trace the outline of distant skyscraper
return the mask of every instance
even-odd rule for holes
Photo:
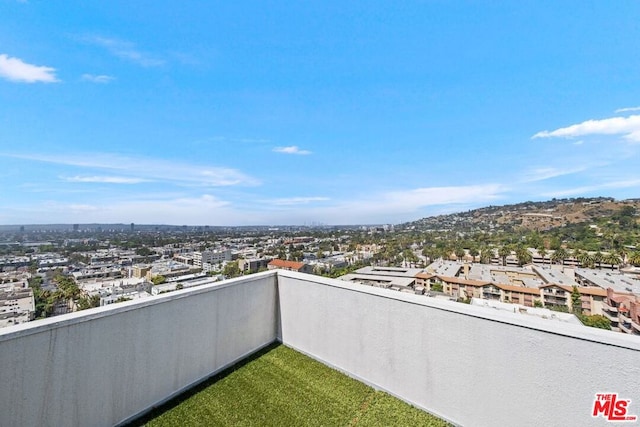
[[[76,232],[79,230],[79,224],[74,224],[73,227],[73,231]]]
[[[134,230],[134,223],[131,223],[130,226],[130,231],[133,232]]]

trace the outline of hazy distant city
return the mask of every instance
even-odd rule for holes
[[[610,198],[580,198],[486,208],[395,225],[324,227],[275,226],[271,227],[231,227],[110,224],[32,225],[1,227],[2,308],[0,325],[7,326],[84,309],[143,298],[272,269],[284,269],[337,278],[354,286],[366,285],[435,298],[441,298],[567,322],[640,335],[640,230],[637,200],[616,201]]]

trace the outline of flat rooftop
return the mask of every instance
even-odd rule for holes
[[[376,390],[284,345],[272,345],[177,397],[128,425],[131,426],[212,426],[248,426],[267,425],[314,426],[318,425],[367,426],[449,426],[450,424],[381,391]]]

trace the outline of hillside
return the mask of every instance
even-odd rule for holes
[[[640,199],[632,199],[617,201],[611,198],[600,197],[594,198],[555,199],[541,202],[525,202],[516,204],[500,206],[490,206],[465,212],[429,217],[400,225],[399,228],[426,231],[505,231],[522,230],[543,231],[572,224],[576,224],[595,221],[601,218],[610,217],[621,211],[622,207],[629,206],[640,212]]]

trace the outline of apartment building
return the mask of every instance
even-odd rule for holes
[[[603,315],[611,321],[611,326],[612,330],[634,335],[640,335],[640,296],[632,294],[615,292],[612,288],[608,288],[606,292],[606,298],[604,302],[604,306]]]
[[[223,250],[213,250],[197,251],[193,252],[193,264],[194,266],[202,269],[205,263],[212,264],[216,264],[231,261],[232,259],[232,253],[230,249]]]
[[[30,288],[23,288],[10,284],[0,285],[0,328],[28,322],[34,319],[35,311],[35,304],[33,290]]]
[[[251,258],[247,259],[241,259],[238,261],[239,269],[244,273],[253,273],[257,272],[262,269],[267,269],[268,264],[272,261],[273,258]]]

